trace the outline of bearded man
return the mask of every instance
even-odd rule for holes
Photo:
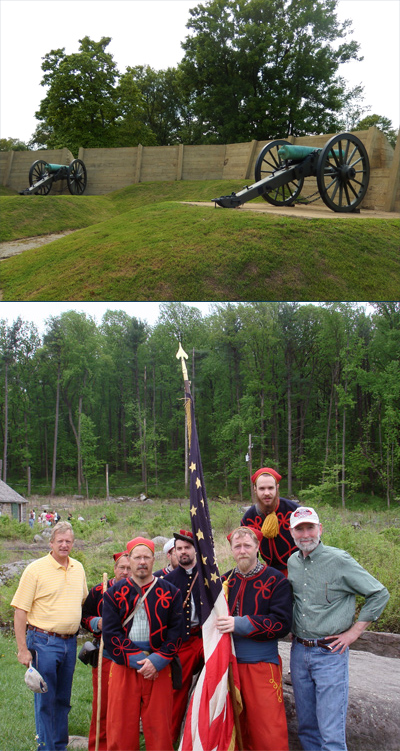
[[[349,681],[349,647],[382,612],[389,598],[387,589],[346,552],[335,547],[325,546],[321,541],[322,526],[315,510],[310,507],[299,507],[290,517],[291,533],[299,550],[291,556],[288,562],[288,578],[293,590],[294,602],[292,631],[293,635],[291,654],[291,674],[298,721],[298,734],[304,751],[347,751],[345,734]],[[355,622],[356,595],[363,595],[365,602]]]
[[[266,564],[273,567],[287,575],[287,561],[291,554],[297,550],[290,532],[290,514],[299,507],[296,502],[279,496],[279,482],[283,477],[273,469],[265,467],[257,470],[251,477],[257,502],[248,509],[241,520],[240,524],[261,531],[263,536],[259,551]]]

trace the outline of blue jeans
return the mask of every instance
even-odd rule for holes
[[[47,683],[48,692],[41,694],[34,694],[35,721],[38,745],[38,751],[65,751],[68,745],[68,714],[71,708],[70,701],[73,677],[76,661],[76,637],[64,639],[29,630],[27,630],[27,647],[33,654],[32,666],[36,668]]]
[[[334,653],[319,647],[307,647],[293,639],[291,653],[291,673],[298,723],[298,734],[304,751],[347,751],[345,732],[349,684],[348,673],[349,649],[342,654]]]

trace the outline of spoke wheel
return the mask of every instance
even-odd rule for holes
[[[317,182],[319,191],[324,202],[330,209],[336,212],[351,212],[355,210],[364,198],[368,187],[370,170],[368,155],[363,143],[357,137],[350,133],[341,133],[331,139],[322,150],[319,157],[317,168]]]
[[[286,140],[280,139],[268,143],[261,151],[257,159],[255,167],[255,178],[256,182],[274,174],[277,171],[284,168],[284,163],[278,153],[281,146],[289,144]],[[292,204],[301,192],[303,185],[304,179],[300,178],[277,188],[272,188],[266,193],[262,194],[263,199],[273,205],[278,206],[288,206]]]
[[[29,172],[29,183],[30,187],[34,186],[41,180],[49,175],[48,168],[48,163],[43,160],[37,160],[31,165]],[[50,191],[52,186],[52,182],[50,182],[43,186],[38,190],[36,194],[41,195],[47,195]]]
[[[69,191],[72,195],[81,195],[85,191],[87,183],[87,172],[83,161],[76,159],[68,166],[67,182]]]

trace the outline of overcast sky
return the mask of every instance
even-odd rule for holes
[[[39,85],[43,74],[41,69],[42,59],[52,49],[65,48],[66,55],[78,51],[78,41],[86,35],[98,42],[103,35],[113,38],[108,50],[112,54],[120,72],[124,72],[127,66],[148,65],[158,70],[177,65],[184,55],[180,45],[188,33],[186,26],[189,16],[189,10],[200,3],[189,0],[1,0],[0,136],[6,138],[17,138],[23,141],[29,140],[37,125],[34,114],[45,95],[45,89]],[[340,72],[352,86],[361,83],[365,89],[365,104],[372,107],[368,114],[375,113],[389,118],[397,130],[400,123],[399,100],[399,16],[400,0],[339,0],[338,11],[339,21],[352,18],[354,31],[353,38],[360,43],[364,61],[360,63],[352,62],[343,66]]]

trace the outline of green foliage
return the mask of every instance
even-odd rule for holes
[[[0,138],[0,151],[24,151],[29,150],[29,146],[25,143],[18,139],[8,138],[9,139],[4,138]]]
[[[18,539],[20,538],[31,541],[33,538],[33,533],[30,527],[26,523],[21,523],[7,515],[2,515],[0,518],[0,538],[7,539]]]
[[[338,123],[338,116],[351,97],[338,73],[339,65],[357,58],[359,43],[345,39],[350,32],[349,23],[339,24],[336,15],[336,3],[325,0],[299,0],[294,3],[266,0],[229,1],[211,0],[190,10],[191,18],[187,25],[191,32],[182,45],[185,54],[180,66],[198,125],[196,136],[202,143],[225,143],[336,131]]]
[[[387,137],[389,142],[393,148],[395,148],[397,137],[397,131],[393,127],[392,121],[388,118],[376,114],[372,114],[361,119],[352,129],[356,131],[361,130],[366,130],[373,126],[379,128]]]

